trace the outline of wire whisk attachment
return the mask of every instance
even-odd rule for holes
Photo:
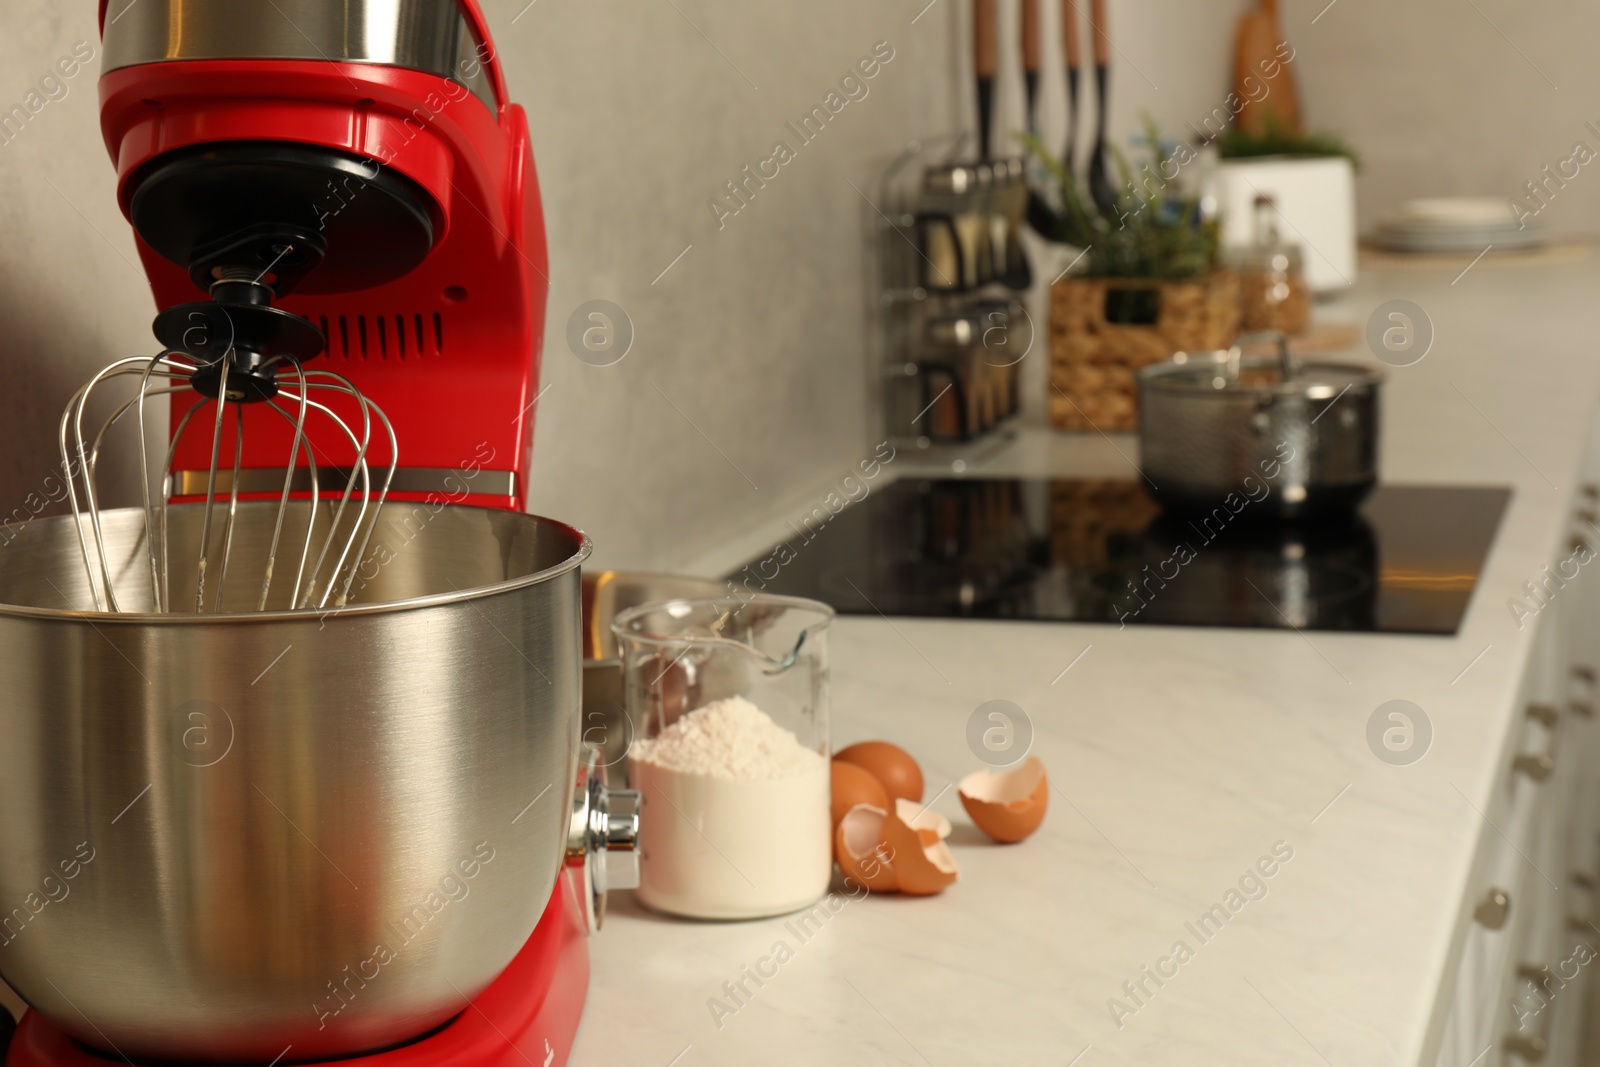
[[[211,613],[292,609],[336,609],[346,604],[399,463],[398,445],[390,419],[345,376],[327,370],[308,370],[288,355],[267,356],[231,344],[210,360],[170,350],[153,357],[132,357],[109,364],[73,395],[59,425],[59,447],[88,584],[96,610]],[[137,423],[145,526],[143,576],[131,575],[134,563],[112,557],[100,523],[101,495],[95,474],[109,431],[132,412]],[[239,581],[234,549],[242,493],[260,499],[263,493],[243,487],[248,478],[260,477],[259,447],[251,448],[252,466],[245,468],[246,437],[282,441],[285,425],[289,441],[280,482],[264,498],[277,498],[265,560],[251,559],[249,567],[259,567],[259,587],[226,595]],[[169,525],[169,499],[178,494],[172,466],[185,436],[210,431],[209,465],[197,505],[204,508],[197,545],[173,545]],[[156,467],[145,424],[147,404],[185,393],[196,399],[179,417]],[[86,434],[85,419],[97,394],[113,382],[127,384],[137,378],[137,390]],[[285,546],[295,546],[293,581],[278,579],[279,554]],[[387,466],[374,469],[375,437],[387,442]],[[331,454],[355,457],[337,470],[318,460]],[[309,494],[308,508],[289,508],[296,494]],[[304,517],[304,529],[288,529],[290,513]],[[194,573],[177,576],[178,596],[174,598],[175,568],[191,567]]]

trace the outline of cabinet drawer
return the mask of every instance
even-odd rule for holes
[[[1543,875],[1554,850],[1564,864],[1568,826],[1552,799],[1564,778],[1561,744],[1565,731],[1555,673],[1546,673],[1524,691],[1530,697],[1505,774],[1498,785],[1489,810],[1469,919],[1435,1063],[1440,1067],[1492,1067],[1502,1062],[1500,1046],[1514,1020],[1509,1004],[1517,994],[1518,968],[1526,961],[1543,961],[1557,941],[1549,928],[1551,907],[1563,925],[1560,874]]]
[[[1514,841],[1530,838],[1539,813],[1540,791],[1535,788],[1518,788],[1510,810],[1498,823],[1504,836],[1497,833],[1483,867],[1455,977],[1455,986],[1443,1031],[1437,1062],[1438,1067],[1457,1067],[1478,1061],[1475,1067],[1482,1067],[1483,1052],[1492,1045],[1503,1025],[1501,1002],[1507,993],[1517,958],[1523,954],[1533,925],[1526,874],[1535,874]]]

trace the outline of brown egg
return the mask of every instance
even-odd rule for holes
[[[998,771],[983,769],[966,776],[958,785],[958,791],[963,805],[978,828],[996,840],[1005,843],[1019,842],[1032,834],[1041,824],[1047,811],[1049,790],[1045,767],[1037,757],[1029,756],[1019,767]]]
[[[835,855],[841,869],[847,879],[874,892],[894,892],[897,888],[896,878],[882,834],[887,813],[885,809],[863,804],[852,807],[841,819],[835,833]]]
[[[851,763],[835,760],[831,766],[831,787],[832,799],[831,812],[832,824],[836,829],[846,813],[858,805],[867,805],[880,810],[888,811],[890,800],[882,785],[872,773],[861,767]]]
[[[920,768],[913,757],[903,749],[884,741],[867,741],[852,745],[835,754],[834,758],[861,767],[877,778],[891,799],[903,798],[918,801],[923,798],[924,780]]]
[[[956,881],[959,873],[953,856],[941,838],[928,844],[921,831],[909,825],[896,814],[885,817],[882,833],[899,891],[908,895],[932,895],[940,892]],[[927,826],[926,831],[937,835],[937,829]]]

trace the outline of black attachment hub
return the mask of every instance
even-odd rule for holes
[[[431,251],[443,217],[431,196],[412,180],[373,160],[308,144],[271,141],[241,141],[198,146],[165,154],[150,162],[132,177],[129,215],[139,236],[160,255],[188,271],[200,289],[208,291],[225,270],[249,268],[251,277],[262,276],[280,299],[292,290],[308,293],[337,293],[371,288],[401,277],[419,265]]]
[[[154,334],[168,352],[192,358],[197,368],[191,376],[192,387],[215,400],[223,390],[223,367],[227,367],[226,401],[249,402],[271,399],[277,394],[276,368],[286,362],[300,363],[313,358],[324,349],[325,339],[320,330],[303,317],[271,306],[272,290],[245,271],[227,267],[211,288],[213,300],[177,305],[162,312],[154,322]]]
[[[327,249],[322,235],[314,231],[283,223],[260,223],[194,249],[188,267],[191,279],[198,288],[211,291],[214,299],[220,299],[215,289],[227,278],[252,270],[256,283],[270,286],[270,293],[285,294],[298,285],[324,261]]]
[[[234,357],[200,367],[191,375],[190,384],[196,391],[212,399],[218,399],[224,390],[223,367],[227,369],[225,401],[243,403],[270,400],[278,394],[278,384],[274,372],[276,364],[268,365],[259,354],[244,350],[236,350]]]

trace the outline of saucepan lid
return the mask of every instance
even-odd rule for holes
[[[1243,335],[1230,349],[1192,353],[1179,352],[1170,360],[1143,369],[1140,373],[1140,388],[1165,393],[1226,396],[1253,395],[1303,396],[1313,400],[1329,400],[1352,388],[1371,389],[1383,380],[1382,371],[1357,364],[1332,361],[1298,361],[1292,357],[1287,336],[1278,331]],[[1243,356],[1243,347],[1267,341],[1275,342],[1279,348],[1277,356]]]

